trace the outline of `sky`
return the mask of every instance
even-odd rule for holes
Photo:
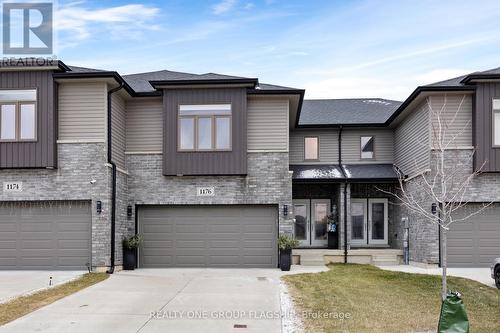
[[[382,1],[368,0],[335,1],[221,0],[189,1],[172,0],[120,1],[116,0],[90,1],[68,1],[58,0],[56,16],[56,56],[67,64],[79,66],[112,70],[125,74],[166,69],[170,70],[197,73],[214,72],[247,77],[257,77],[261,82],[306,89],[306,98],[338,98],[375,97],[403,100],[418,86],[458,76],[475,71],[500,67],[500,0],[469,1],[447,0]]]

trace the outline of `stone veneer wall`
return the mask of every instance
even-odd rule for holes
[[[291,212],[292,204],[292,182],[289,170],[288,153],[248,153],[248,176],[162,176],[162,154],[147,154],[127,155],[129,202],[131,206],[144,204],[175,205],[222,204],[274,204],[279,205],[279,229],[281,233],[291,234],[293,230],[293,218],[290,213],[286,218],[283,214],[283,205],[288,205]],[[212,197],[200,197],[196,196],[197,187],[214,186],[216,195]]]
[[[110,261],[109,245],[110,233],[109,217],[110,201],[111,169],[106,164],[106,147],[104,143],[58,144],[58,169],[3,169],[0,173],[0,183],[7,181],[23,181],[23,191],[16,193],[0,194],[0,201],[86,200],[92,202],[92,267],[99,267],[108,266]],[[102,214],[96,214],[96,204],[98,200],[102,201]],[[89,183],[92,179],[96,180],[95,184]]]

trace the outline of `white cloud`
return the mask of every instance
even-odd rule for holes
[[[338,77],[306,82],[305,86],[306,92],[306,98],[365,98],[378,97],[397,100],[404,100],[414,88],[403,84],[395,84],[393,81],[369,77],[352,77],[348,76],[342,77]]]
[[[231,10],[236,4],[236,0],[222,0],[222,1],[216,4],[212,7],[212,10],[213,14],[218,15],[223,14]]]
[[[415,78],[419,85],[428,84],[441,81],[446,80],[457,77],[473,72],[474,71],[460,68],[443,68],[441,69],[436,69],[416,76]]]
[[[68,44],[76,44],[80,41],[102,33],[109,33],[115,37],[119,35],[126,39],[139,35],[141,31],[148,30],[157,30],[161,27],[151,21],[159,15],[159,8],[146,6],[141,4],[130,4],[119,6],[104,8],[92,8],[85,6],[85,2],[76,2],[64,6],[60,6],[55,14],[55,24],[58,33],[65,35]]]

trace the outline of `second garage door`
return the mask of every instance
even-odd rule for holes
[[[448,257],[448,265],[451,267],[489,267],[494,258],[500,257],[500,204],[494,204],[478,214],[465,221],[452,224],[448,233],[447,241]],[[474,211],[480,209],[482,205],[476,204],[468,204],[458,215],[459,217],[469,215]]]
[[[277,267],[277,206],[247,206],[145,206],[139,208],[138,213],[139,232],[144,237],[144,243],[139,252],[139,267]]]

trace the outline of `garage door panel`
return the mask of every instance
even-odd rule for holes
[[[500,256],[500,203],[495,203],[479,214],[466,221],[453,224],[450,229],[447,235],[448,263],[450,267],[488,267],[491,263],[493,259]],[[456,217],[463,217],[482,207],[482,204],[470,204],[458,213]]]
[[[85,269],[86,263],[90,263],[91,253],[91,213],[90,202],[55,201],[53,202],[12,202],[4,203],[0,208],[0,269]]]
[[[144,238],[144,243],[139,252],[140,267],[167,267],[171,266],[188,267],[192,266],[203,267],[211,266],[220,267],[276,267],[277,255],[276,240],[277,224],[277,208],[272,206],[226,206],[166,206],[140,207],[138,214],[140,232]],[[162,240],[174,241],[172,247],[166,247]],[[148,232],[154,226],[155,233]]]

